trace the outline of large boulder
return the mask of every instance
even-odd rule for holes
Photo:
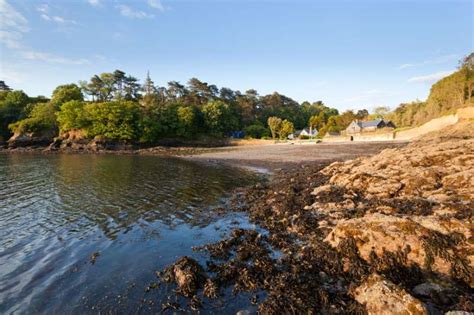
[[[365,283],[358,287],[354,291],[354,299],[365,306],[369,315],[373,314],[376,315],[383,314],[418,315],[429,314],[426,306],[420,301],[401,288],[377,274],[372,274]]]
[[[407,259],[409,264],[415,264],[426,270],[432,270],[448,277],[457,273],[459,277],[474,286],[473,272],[474,260],[474,255],[471,244],[467,240],[472,239],[472,224],[453,218],[446,218],[434,216],[421,216],[399,217],[377,213],[368,214],[363,217],[344,220],[339,220],[336,225],[324,240],[336,248],[344,239],[353,238],[356,244],[361,258],[369,262],[374,252],[380,259],[387,252],[393,253],[402,250],[408,249]]]

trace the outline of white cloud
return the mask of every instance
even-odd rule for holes
[[[23,47],[21,43],[22,35],[21,33],[12,31],[4,30],[0,30],[0,43],[4,44],[7,48],[12,49],[19,49]]]
[[[99,0],[87,0],[88,3],[93,6],[97,6],[101,5],[101,1]]]
[[[118,9],[119,9],[121,15],[130,18],[142,19],[147,18],[152,18],[155,16],[154,15],[147,13],[143,11],[138,10],[134,10],[134,9],[126,5],[119,5],[115,7]]]
[[[89,61],[86,59],[71,59],[47,53],[40,52],[29,50],[25,50],[27,51],[22,51],[21,54],[25,59],[32,60],[42,61],[52,63],[63,64],[67,64],[78,65],[87,64]]]
[[[399,66],[399,69],[403,69],[433,64],[441,64],[455,60],[461,57],[460,56],[459,54],[447,54],[449,55],[444,55],[436,57],[436,58],[425,60],[421,62],[417,63],[409,63],[403,64]]]
[[[0,43],[4,44],[7,48],[12,49],[18,49],[22,47],[21,40],[23,35],[21,34],[28,32],[30,29],[28,24],[28,20],[20,13],[14,9],[11,5],[4,0],[0,0]]]
[[[54,63],[78,65],[88,63],[88,59],[71,59],[49,53],[36,51],[23,43],[23,34],[24,34],[30,31],[28,20],[5,0],[0,0],[0,44],[18,53],[18,55],[25,59]],[[41,12],[44,19],[49,19],[58,23],[66,23],[66,20],[57,16],[50,16],[46,14],[50,8],[46,5],[42,5],[37,8],[39,12]],[[43,16],[44,14],[47,18]]]
[[[449,71],[442,71],[426,75],[413,77],[409,79],[408,78],[408,82],[423,83],[433,83],[453,73],[455,71],[453,70]]]
[[[166,10],[165,9],[163,5],[160,0],[148,0],[147,2],[149,6],[155,9],[162,11]]]
[[[49,10],[49,6],[46,4],[42,4],[37,7],[37,11],[41,13],[47,13]]]
[[[28,22],[26,18],[12,7],[11,5],[6,2],[6,0],[0,0],[0,29],[2,30],[9,29],[14,30],[20,32],[25,32],[29,31]]]
[[[46,4],[42,4],[37,7],[37,11],[41,13],[40,16],[43,20],[55,22],[59,24],[77,24],[77,22],[76,21],[64,18],[65,17],[51,15],[50,12],[49,6]]]

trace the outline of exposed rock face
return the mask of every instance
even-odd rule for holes
[[[404,290],[377,274],[374,274],[369,277],[367,281],[357,288],[355,289],[354,296],[357,301],[365,306],[369,315],[372,314],[376,315],[383,314],[410,314],[414,315],[429,314],[428,311],[423,303],[409,294]]]
[[[96,152],[109,150],[112,151],[130,151],[136,148],[132,144],[123,142],[97,138],[91,139],[87,137],[83,130],[72,130],[62,134],[58,137],[49,145],[49,149],[53,151],[71,151],[75,152],[88,151]]]
[[[15,133],[8,141],[8,147],[11,148],[25,147],[34,146],[45,146],[49,144],[56,135],[56,131],[52,130],[47,130],[47,131],[28,133]]]
[[[329,221],[328,235],[324,240],[335,247],[348,238],[354,238],[361,258],[368,262],[376,256],[380,258],[387,252],[393,253],[403,251],[407,252],[407,263],[414,264],[427,271],[434,271],[446,276],[461,279],[472,287],[474,286],[474,257],[473,234],[474,226],[472,219],[474,204],[474,140],[469,136],[470,131],[463,136],[458,128],[454,128],[455,137],[442,140],[426,138],[401,149],[388,149],[373,157],[333,163],[320,172],[329,177],[328,184],[314,189],[315,203],[304,208]],[[474,127],[474,123],[462,125],[469,130]]]
[[[453,201],[469,202],[474,198],[474,139],[447,141],[434,146],[421,143],[414,143],[403,149],[386,149],[379,154],[369,158],[362,158],[346,162],[335,162],[321,172],[332,177],[328,181],[333,185],[342,186],[347,189],[362,192],[368,199],[375,198],[418,197],[440,202]]]
[[[206,269],[216,275],[205,286],[203,294],[207,297],[215,297],[216,289],[233,283],[235,292],[265,290],[266,296],[258,305],[261,314],[280,314],[284,309],[297,313],[345,313],[360,314],[366,311],[370,314],[442,314],[448,312],[474,312],[474,278],[473,200],[474,194],[474,122],[451,127],[441,138],[426,138],[402,148],[386,150],[372,157],[334,163],[326,167],[311,165],[298,167],[289,172],[277,174],[270,183],[259,184],[243,192],[244,207],[253,222],[269,231],[258,238],[255,231],[235,231],[232,237],[204,247],[211,254]],[[278,249],[280,257],[270,255],[272,249]]]

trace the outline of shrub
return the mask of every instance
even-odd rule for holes
[[[85,107],[87,118],[90,122],[86,129],[87,135],[91,137],[102,136],[108,139],[117,140],[133,140],[138,139],[139,135],[138,129],[140,113],[138,104],[130,101],[113,101],[115,102],[101,103],[88,103]]]
[[[49,130],[53,130],[57,129],[56,110],[55,106],[50,103],[39,103],[34,106],[31,111],[27,118],[16,122],[17,123],[10,124],[9,128],[14,132],[18,132],[22,133],[33,132],[33,133],[38,132]]]
[[[65,132],[70,130],[86,128],[89,124],[88,118],[84,108],[85,106],[84,102],[78,101],[70,101],[65,103],[60,107],[60,111],[56,113],[58,122],[59,128],[61,132]]]
[[[262,125],[260,124],[254,124],[249,126],[248,126],[244,129],[245,135],[249,137],[258,139],[264,137],[268,137],[271,135],[270,134],[269,130]]]

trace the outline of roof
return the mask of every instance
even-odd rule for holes
[[[378,119],[374,120],[368,121],[357,122],[358,125],[362,128],[373,127],[377,127],[382,121],[383,123],[383,119]]]

